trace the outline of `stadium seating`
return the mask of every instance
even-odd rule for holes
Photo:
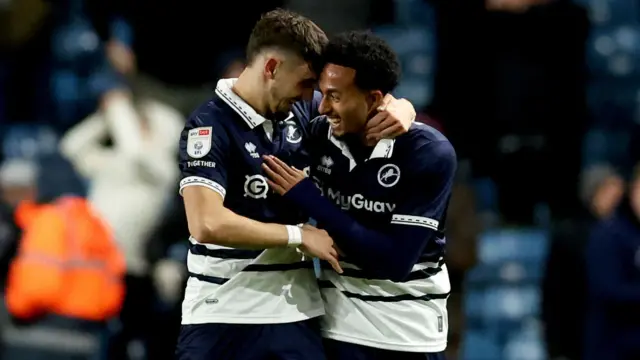
[[[472,330],[470,329],[466,331],[465,336],[464,345],[462,349],[461,355],[461,359],[487,360],[500,360],[502,357],[502,350],[500,346],[496,335],[490,332],[482,330]]]
[[[430,29],[419,27],[384,27],[376,29],[376,33],[390,43],[390,44],[398,54],[402,69],[402,77],[399,85],[394,92],[395,97],[402,97],[406,98],[412,102],[416,108],[421,109],[427,106],[431,102],[433,87],[433,81],[435,62],[435,34]]]
[[[465,314],[467,329],[463,341],[462,360],[529,360],[543,359],[543,346],[539,329],[540,295],[539,285],[541,280],[548,246],[548,237],[545,231],[540,229],[500,229],[487,232],[480,237],[478,247],[479,264],[467,274],[465,286]]]
[[[3,330],[2,336],[3,340],[3,346],[0,350],[0,358],[9,360],[13,359],[34,360],[106,360],[107,330],[101,325],[53,316],[48,316],[40,320],[36,325],[28,326],[21,326],[7,325]]]
[[[0,141],[2,141],[2,151],[6,158],[20,158],[29,159],[37,163],[40,169],[38,183],[39,198],[50,199],[63,194],[73,194],[82,196],[86,194],[86,184],[74,170],[71,164],[58,153],[58,137],[51,127],[43,125],[30,125],[17,125],[7,126]]]
[[[3,148],[2,152],[6,158],[29,158],[34,159],[39,156],[53,153],[57,151],[57,136],[53,129],[46,125],[27,124],[23,125],[16,125],[6,126],[3,130],[0,140]]]
[[[635,159],[630,157],[629,150],[631,129],[640,122],[640,24],[630,22],[614,22],[604,25],[599,25],[595,21],[587,45],[587,61],[590,77],[587,93],[587,98],[592,128],[588,131],[583,144],[583,165],[587,166],[600,163],[610,163],[622,168],[630,167]],[[616,4],[618,0],[606,3]],[[637,3],[626,0],[625,3]]]
[[[594,25],[601,26],[618,23],[625,23],[638,24],[640,21],[640,5],[637,1],[631,0],[577,0],[576,2],[584,7],[588,10],[590,19]]]
[[[396,21],[394,25],[376,28],[374,32],[387,41],[397,53],[401,62],[402,72],[401,82],[394,92],[394,96],[406,98],[411,101],[417,109],[424,109],[430,102],[433,95],[433,84],[436,56],[436,41],[434,29],[434,10],[422,0],[396,0]]]
[[[395,23],[401,26],[419,26],[433,29],[435,24],[435,12],[432,6],[423,0],[394,0],[395,5]]]
[[[632,166],[633,161],[632,154],[628,151],[631,139],[629,132],[623,129],[611,130],[601,128],[596,126],[587,133],[583,145],[583,167],[586,168],[593,165],[608,163],[617,165],[618,167],[623,168]]]
[[[606,77],[620,78],[632,76],[636,77],[640,76],[640,26],[626,23],[615,24],[617,25],[605,26],[593,26],[587,44],[587,62],[593,78]]]
[[[58,122],[62,128],[66,128],[95,110],[97,106],[97,101],[103,92],[121,84],[120,80],[107,63],[101,41],[95,30],[83,14],[80,8],[72,6],[69,10],[68,21],[61,21],[54,31],[52,38],[52,58],[50,79],[54,108],[54,114],[48,114],[51,118],[47,120]],[[114,30],[120,30],[119,34],[126,31],[121,30],[121,26],[114,26]]]

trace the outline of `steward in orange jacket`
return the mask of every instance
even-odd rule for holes
[[[34,320],[43,315],[50,314],[91,321],[104,321],[118,314],[123,302],[125,291],[124,281],[125,267],[124,257],[118,248],[107,226],[93,211],[90,205],[85,199],[77,197],[63,197],[51,204],[39,205],[28,203],[21,204],[16,213],[17,224],[23,229],[23,235],[19,245],[17,254],[10,266],[6,289],[6,304],[11,315],[20,320]]]

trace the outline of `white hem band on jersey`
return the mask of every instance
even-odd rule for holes
[[[244,312],[242,314],[234,313],[226,315],[216,314],[205,315],[201,314],[195,314],[191,311],[185,312],[185,308],[189,306],[183,303],[183,311],[181,325],[214,324],[218,323],[229,324],[249,324],[256,325],[283,324],[304,321],[320,317],[326,314],[323,308],[311,309],[309,311],[294,313],[288,315],[276,314],[272,316],[262,316]]]
[[[404,343],[382,342],[378,340],[371,340],[349,334],[327,330],[322,330],[322,337],[325,338],[348,343],[390,351],[424,353],[435,353],[445,351],[447,347],[447,341],[446,336],[442,341],[423,343],[416,343],[412,344]]]
[[[287,225],[284,227],[286,227],[288,235],[288,241],[287,246],[290,247],[295,247],[295,248],[299,247],[302,243],[302,234],[301,229],[297,226],[291,225]]]

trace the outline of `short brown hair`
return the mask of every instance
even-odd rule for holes
[[[272,47],[293,52],[299,55],[306,61],[316,64],[320,58],[325,47],[328,42],[327,36],[322,29],[309,19],[301,15],[291,11],[282,9],[277,9],[265,13],[253,28],[246,50],[248,64],[251,63],[260,52],[266,48]]]

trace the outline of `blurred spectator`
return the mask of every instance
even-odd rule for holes
[[[449,320],[449,336],[446,353],[448,359],[457,359],[459,347],[464,333],[463,285],[466,274],[476,263],[477,257],[477,238],[482,229],[482,225],[477,212],[475,193],[468,180],[459,167],[457,182],[454,187],[447,215],[447,258],[447,269],[449,273],[451,288],[451,293],[447,304]]]
[[[122,253],[115,243],[111,232],[102,219],[97,216],[86,199],[75,196],[61,196],[50,202],[22,201],[16,211],[16,221],[23,231],[23,235],[20,240],[16,257],[11,261],[6,290],[6,305],[13,316],[22,322],[31,323],[38,323],[49,315],[56,315],[71,319],[102,323],[111,319],[120,312],[125,292],[124,285],[125,262]]]
[[[252,3],[241,1],[156,2],[150,1],[100,0],[88,2],[94,25],[103,40],[107,42],[107,55],[114,68],[128,77],[136,94],[161,101],[177,109],[186,116],[210,96],[218,78],[234,75],[244,61],[244,47],[253,25],[262,13],[282,5],[281,0],[271,0]]]
[[[36,196],[36,184],[37,170],[35,165],[28,161],[16,159],[4,162],[0,167],[0,283],[3,293],[5,287],[9,266],[17,251],[21,231],[15,220],[15,209],[21,201],[34,201]],[[0,335],[4,334],[9,324],[8,316],[4,309],[4,306],[0,306]],[[4,346],[2,341],[0,348]]]
[[[500,212],[507,224],[531,225],[535,206],[548,201],[554,218],[561,218],[574,212],[578,203],[574,190],[580,167],[580,143],[586,126],[585,81],[585,44],[588,27],[586,12],[568,0],[541,1],[527,0],[494,1],[474,0],[457,0],[441,1],[431,0],[435,3],[438,16],[438,69],[436,74],[435,93],[430,114],[441,120],[460,157],[471,160],[474,177],[491,177],[497,184]],[[554,176],[548,176],[548,168],[554,168]]]
[[[21,231],[15,219],[16,208],[21,201],[35,201],[37,190],[36,182],[37,174],[37,168],[34,163],[26,160],[16,159],[12,160],[4,161],[0,166],[0,284],[2,288],[3,299],[10,264],[17,252]],[[8,313],[3,300],[0,306],[0,336],[2,336],[2,340],[0,340],[0,359],[4,359],[3,354],[5,350],[5,344],[4,337],[8,329],[11,326]]]
[[[0,283],[4,284],[5,279],[8,269],[9,262],[15,254],[20,233],[19,229],[14,218],[15,210],[19,203],[23,201],[35,201],[37,192],[36,182],[37,176],[37,169],[35,164],[26,160],[15,159],[4,162],[0,167],[0,272],[1,276]]]
[[[61,1],[41,0],[20,1],[10,1],[7,9],[4,13],[0,10],[0,26],[5,26],[0,32],[0,67],[4,67],[7,74],[6,81],[0,84],[0,95],[6,94],[6,117],[12,122],[42,122],[47,123],[62,132],[93,111],[102,93],[116,85],[119,80],[108,66],[103,45],[87,18],[85,11],[84,0],[65,0]]]
[[[586,254],[588,287],[585,348],[583,353],[586,360],[593,359],[628,360],[640,359],[640,168],[637,168],[629,186],[627,195],[614,215],[610,218],[599,222],[592,232],[587,247]]]
[[[19,229],[16,225],[13,217],[14,213],[12,208],[6,204],[0,202],[0,287],[5,284],[9,263],[15,254],[20,233]]]
[[[36,184],[38,173],[36,164],[28,160],[20,159],[12,159],[4,162],[0,167],[0,186],[2,203],[14,208],[22,201],[35,201],[37,194],[37,189]]]
[[[131,340],[147,341],[154,293],[144,252],[146,241],[158,224],[177,180],[178,170],[175,164],[179,136],[184,120],[178,112],[158,101],[140,101],[135,103],[125,91],[113,91],[105,96],[101,109],[70,130],[61,141],[61,151],[75,166],[80,173],[91,181],[88,197],[96,209],[111,227],[125,255],[127,264],[127,294],[121,317],[122,331],[115,341],[113,358],[127,359],[127,348]]]
[[[86,360],[95,359],[103,352],[104,322],[120,310],[124,293],[124,260],[103,222],[95,216],[91,208],[82,197],[57,197],[55,202],[26,199],[21,202],[14,217],[23,232],[18,245],[17,256],[12,260],[5,292],[5,301],[13,321],[4,323],[2,331],[3,347],[0,357],[7,360],[18,359],[41,360],[47,359],[64,360]],[[95,271],[100,266],[102,271]]]
[[[59,360],[83,360],[100,353],[100,339],[103,334],[101,323],[61,317],[46,313],[31,319],[13,318],[14,322],[9,322],[4,309],[0,317],[0,325],[2,332],[3,347],[0,353],[0,358],[9,360],[16,359],[42,360],[46,359]],[[41,169],[37,164],[28,160],[15,159],[5,162],[0,168],[0,190],[9,218],[0,219],[0,221],[11,219],[8,227],[12,228],[10,239],[13,254],[6,256],[3,248],[3,267],[16,258],[12,257],[22,242],[20,233],[27,233],[19,229],[36,220],[41,221],[42,217],[30,216],[23,212],[27,208],[31,209],[55,199],[62,194],[69,193],[64,183],[51,187],[61,189],[58,194],[48,193],[47,200],[43,200],[40,191],[40,181],[54,182],[57,178],[42,176]],[[44,230],[48,234],[56,229],[45,225]],[[31,282],[20,282],[18,285],[35,284]],[[35,306],[39,308],[45,303],[38,302]],[[55,282],[46,282],[50,286],[55,286]],[[48,246],[50,238],[44,238]],[[6,268],[3,277],[9,272]],[[38,292],[28,293],[32,296]]]
[[[115,72],[110,68],[105,55],[105,48],[88,18],[86,9],[88,1],[83,0],[65,0],[61,1],[52,1],[54,27],[50,37],[50,57],[49,82],[47,88],[50,92],[40,107],[52,109],[43,117],[49,121],[53,120],[57,123],[59,131],[65,131],[79,121],[93,112],[104,93],[117,86],[121,81]]]
[[[497,138],[496,149],[498,153],[494,175],[499,191],[499,203],[504,217],[509,223],[530,224],[535,206],[540,203],[549,203],[553,218],[560,219],[573,213],[579,205],[574,189],[578,178],[581,162],[580,144],[584,135],[587,123],[585,97],[585,45],[588,27],[586,13],[568,0],[541,1],[537,0],[510,0],[506,3],[524,3],[525,11],[518,7],[507,7],[489,14],[488,35],[491,57],[490,68],[491,82],[494,92],[489,100],[490,116],[495,122]],[[554,168],[554,176],[547,176],[547,168]]]
[[[545,333],[547,352],[550,359],[582,360],[584,324],[586,307],[586,268],[584,260],[584,252],[593,224],[610,216],[618,205],[624,192],[624,181],[611,166],[600,165],[586,170],[581,174],[580,185],[580,197],[583,202],[583,211],[573,218],[561,221],[554,227],[542,287],[542,319],[545,324]]]
[[[182,281],[186,280],[185,274],[186,270],[185,262],[189,244],[184,240],[189,238],[188,226],[182,197],[178,195],[176,186],[175,196],[170,203],[159,225],[153,233],[146,246],[146,253],[147,259],[153,268],[153,279],[160,298],[166,305],[173,306],[178,305],[182,297],[183,286]]]
[[[176,183],[174,196],[158,227],[148,241],[146,251],[148,261],[153,270],[153,280],[160,305],[154,319],[154,331],[151,335],[155,344],[149,351],[148,358],[152,360],[173,359],[177,339],[179,334],[181,318],[181,302],[183,298],[187,278],[186,259],[188,251],[188,240],[189,234],[182,197],[178,195],[178,188]]]

